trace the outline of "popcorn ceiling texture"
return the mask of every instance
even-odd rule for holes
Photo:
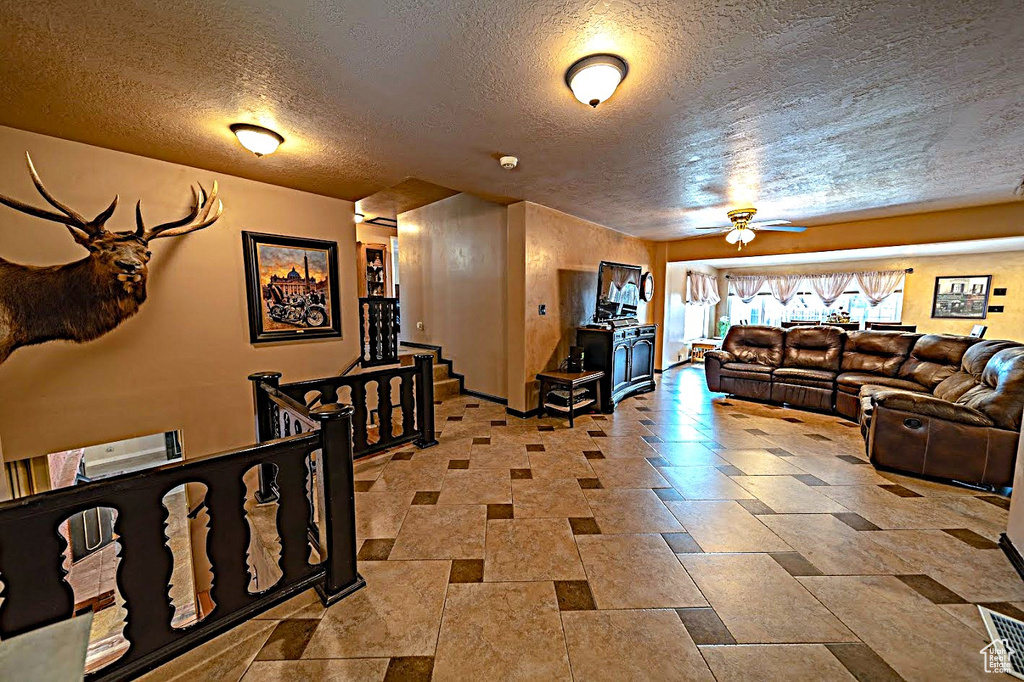
[[[763,216],[822,222],[1010,200],[1022,173],[1018,152],[1024,147],[1023,71],[1024,13],[1018,0],[920,0],[888,4],[865,0],[708,2],[600,0],[515,0],[297,3],[293,1],[135,3],[122,0],[28,0],[0,4],[0,124],[352,200],[413,177],[498,200],[526,199],[639,236],[658,240],[693,236],[695,226],[722,223],[725,209],[754,200]],[[630,63],[630,73],[614,97],[595,111],[575,101],[563,82],[565,69],[577,58],[600,50],[618,53]],[[275,155],[259,160],[238,147],[226,127],[237,120],[264,123],[288,139]],[[503,152],[520,156],[520,167],[510,174],[495,162]]]

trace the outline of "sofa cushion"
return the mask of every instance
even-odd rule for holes
[[[832,384],[836,376],[836,372],[825,370],[815,369],[811,369],[800,367],[783,367],[775,370],[774,377],[776,381],[785,381],[793,379]]]
[[[915,391],[927,391],[926,388],[915,382],[896,378],[856,372],[845,372],[838,375],[837,380],[840,389],[848,393],[858,393],[861,386],[870,385],[876,385]]]
[[[870,373],[884,376],[895,377],[920,335],[907,333],[867,330],[861,331],[849,332],[843,352],[841,368],[844,372]]]
[[[894,390],[878,392],[874,394],[872,402],[876,409],[886,408],[959,423],[971,426],[991,427],[994,422],[985,414],[973,408],[943,400],[928,394]]]
[[[739,325],[730,328],[723,343],[722,349],[728,352],[739,362],[779,367],[782,363],[785,333],[783,329],[775,327],[752,325]]]
[[[824,326],[802,326],[789,329],[786,333],[783,366],[824,370],[836,372],[840,369],[845,338],[845,332],[838,327]]]
[[[955,403],[983,412],[1000,428],[1016,431],[1021,429],[1024,406],[1024,345],[1018,344],[1013,347],[1005,348],[995,353],[985,366],[980,383],[963,394]]]
[[[960,369],[963,356],[968,348],[979,342],[978,338],[944,334],[930,334],[919,337],[908,358],[900,368],[898,377],[916,382],[924,386],[929,390],[933,390],[937,385]]]
[[[943,380],[934,390],[934,395],[942,399],[955,402],[968,391],[981,384],[983,371],[993,356],[1001,350],[1022,345],[1016,342],[1001,340],[983,340],[967,350],[963,357],[960,370]]]
[[[750,363],[734,362],[728,362],[723,365],[723,370],[727,370],[743,372],[748,372],[761,373],[771,375],[775,368],[770,366]]]

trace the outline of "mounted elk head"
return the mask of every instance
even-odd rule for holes
[[[193,208],[181,219],[146,228],[139,201],[136,206],[136,229],[128,232],[110,232],[104,228],[117,206],[117,196],[106,209],[90,220],[56,199],[44,186],[29,157],[26,153],[30,176],[38,192],[54,210],[40,208],[0,195],[0,203],[26,214],[65,225],[76,242],[88,250],[89,254],[81,260],[57,266],[41,267],[21,265],[0,258],[0,364],[18,347],[55,340],[90,341],[110,331],[136,313],[146,297],[150,240],[178,236],[208,227],[219,219],[223,210],[216,181],[209,196],[201,187],[193,190]]]

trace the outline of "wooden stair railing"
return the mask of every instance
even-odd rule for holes
[[[360,342],[361,346],[361,365],[367,367],[399,363],[400,306],[398,298],[367,297],[359,299]]]

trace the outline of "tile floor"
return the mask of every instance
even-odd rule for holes
[[[365,589],[325,611],[312,593],[302,595],[151,673],[149,680],[229,681],[380,680],[935,680],[986,679],[979,650],[987,643],[975,603],[1023,617],[1024,585],[995,543],[1007,520],[1005,498],[878,471],[864,460],[860,431],[840,418],[708,395],[700,367],[662,374],[657,392],[623,401],[613,415],[580,418],[574,431],[558,420],[516,420],[497,405],[462,396],[436,405],[440,446],[385,454],[357,464],[357,530]]]

